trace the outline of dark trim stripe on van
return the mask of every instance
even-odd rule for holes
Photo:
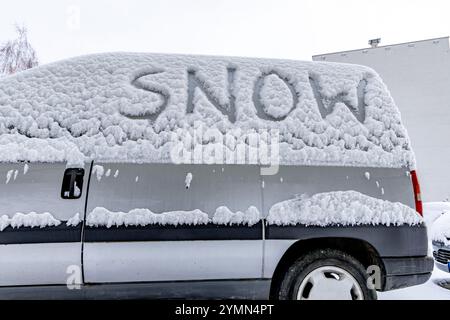
[[[129,226],[113,227],[109,228],[105,227],[85,227],[83,236],[85,242],[125,242],[148,241],[184,241],[207,240],[262,240],[262,222],[250,227],[243,225],[235,225],[231,226],[211,224],[199,225],[181,225],[177,226],[167,225]],[[17,228],[8,227],[4,230],[0,232],[0,244],[17,244],[81,242],[82,232],[82,223],[76,227],[68,227],[64,221],[59,226],[40,228],[23,227]]]
[[[246,225],[232,225],[232,226],[212,224],[212,223],[201,225],[181,225],[177,226],[169,225],[162,226],[158,225],[141,226],[115,227],[108,228],[104,227],[86,227],[84,234],[84,238],[85,242],[121,242],[144,241],[178,241],[223,240],[262,240],[262,222],[260,222],[250,227]]]
[[[8,227],[0,232],[0,244],[4,245],[7,244],[22,244],[45,243],[56,243],[81,242],[81,237],[82,223],[75,227],[66,225],[66,222],[62,222],[59,226],[54,226],[41,228],[37,227],[32,228],[30,227],[24,227],[16,228]]]

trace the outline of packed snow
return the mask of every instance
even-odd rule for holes
[[[177,211],[161,213],[161,214],[154,213],[148,209],[134,209],[128,212],[113,212],[101,207],[96,207],[87,217],[86,225],[92,227],[100,227],[104,226],[108,228],[123,226],[143,226],[159,224],[160,225],[195,225],[206,224],[209,222],[208,215],[200,210],[186,211]]]
[[[58,226],[61,222],[53,217],[53,215],[47,212],[41,213],[32,212],[27,214],[21,213],[16,213],[10,218],[6,215],[0,216],[0,231],[2,231],[9,226],[13,228],[28,227],[34,228],[37,227],[41,228],[54,226]]]
[[[134,209],[127,212],[114,212],[102,207],[96,207],[88,214],[86,224],[91,227],[96,227],[103,226],[109,228],[123,226],[130,226],[165,225],[199,225],[211,223],[219,225],[241,225],[252,226],[261,221],[261,215],[259,211],[256,207],[252,206],[243,212],[239,211],[233,212],[225,206],[218,207],[212,217],[198,209],[190,211],[175,211],[159,213],[155,213],[148,209]]]
[[[67,226],[74,227],[78,226],[82,221],[82,220],[79,213],[76,213],[74,216],[69,219],[66,223]]]
[[[222,206],[217,208],[212,220],[213,224],[224,225],[239,225],[243,224],[248,226],[252,226],[258,223],[261,219],[261,215],[259,211],[256,207],[252,206],[248,208],[245,212],[238,211],[233,213],[228,207]]]
[[[290,110],[295,106],[293,102],[293,97],[288,87],[276,74],[272,74],[267,76],[264,80],[263,86],[260,91],[261,103],[263,106],[266,113],[276,119],[282,118],[287,115]]]
[[[416,211],[405,205],[400,203],[395,203],[384,200],[374,198],[355,191],[337,191],[317,194],[310,197],[304,196],[299,197],[278,203],[272,206],[269,212],[267,219],[268,223],[281,226],[301,224],[308,226],[323,226],[336,225],[345,226],[368,225],[384,225],[388,226],[411,225],[416,225],[421,224],[423,220]]]
[[[366,67],[342,64],[261,59],[131,53],[109,53],[79,57],[42,66],[0,79],[0,162],[58,162],[67,161],[69,166],[78,166],[92,159],[105,162],[173,162],[173,149],[201,127],[205,133],[194,141],[205,146],[215,146],[218,142],[211,138],[211,132],[230,135],[232,140],[223,143],[224,149],[234,151],[240,146],[248,144],[247,134],[261,131],[276,130],[279,134],[279,163],[305,165],[357,165],[373,167],[416,167],[407,132],[401,122],[400,114],[380,77],[372,70]],[[361,83],[366,83],[362,98],[358,92]],[[364,106],[364,114],[357,111],[361,102]],[[226,159],[227,163],[238,163],[239,159]]]

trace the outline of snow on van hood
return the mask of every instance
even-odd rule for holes
[[[401,203],[388,201],[371,197],[355,191],[337,191],[314,194],[312,197],[302,196],[277,203],[270,208],[267,220],[269,224],[282,226],[302,224],[308,226],[324,226],[335,225],[346,226],[369,225],[387,225],[385,226],[415,225],[422,224],[423,220],[415,210]]]
[[[239,146],[248,145],[247,132],[276,132],[280,164],[335,165],[358,165],[380,167],[415,167],[415,162],[407,133],[401,122],[400,114],[380,77],[370,68],[354,65],[281,60],[136,53],[108,53],[78,57],[34,68],[0,80],[0,161],[67,162],[74,165],[93,159],[105,162],[173,162],[173,149],[181,143],[184,147],[195,141],[202,146],[216,146],[219,142],[228,151],[238,150]],[[226,158],[224,163],[239,163],[236,158]],[[217,136],[228,134],[227,140],[218,142]],[[192,136],[193,140],[186,143],[186,136]]]

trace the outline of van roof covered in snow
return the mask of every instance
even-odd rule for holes
[[[407,133],[401,122],[400,114],[380,77],[371,69],[355,65],[263,59],[134,53],[108,53],[79,57],[38,67],[0,80],[0,161],[9,162],[19,161],[68,162],[73,165],[92,159],[108,162],[174,162],[174,154],[181,157],[183,163],[190,162],[194,153],[187,152],[200,146],[201,163],[264,163],[276,159],[281,164],[320,165],[350,165],[384,167],[414,167],[414,158]],[[223,151],[223,161],[219,160],[218,149]],[[269,159],[260,154],[268,149]],[[257,150],[257,156],[253,158],[251,150]],[[227,157],[234,152],[241,155]],[[243,159],[241,150],[247,150]],[[252,134],[257,136],[255,144]],[[214,154],[214,160],[208,159]]]

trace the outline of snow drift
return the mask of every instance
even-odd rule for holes
[[[416,211],[401,203],[396,203],[371,197],[355,191],[336,191],[316,194],[310,197],[303,196],[278,203],[272,206],[267,219],[268,223],[281,226],[302,224],[308,226],[324,226],[335,225],[342,226],[375,225],[398,226],[406,224],[409,225],[417,225],[423,223],[423,220]]]
[[[47,212],[43,213],[31,212],[27,214],[21,213],[16,213],[10,218],[6,215],[0,216],[0,231],[2,231],[8,227],[17,228],[25,227],[38,228],[43,228],[48,227],[57,226],[61,224],[61,222],[53,217],[53,215]]]
[[[67,161],[69,165],[79,165],[91,159],[106,162],[172,162],[170,151],[188,135],[194,136],[193,130],[204,128],[205,134],[193,141],[205,146],[219,143],[207,131],[231,134],[232,139],[222,143],[224,148],[234,150],[241,144],[248,143],[244,133],[275,129],[279,134],[279,164],[360,165],[382,167],[415,167],[415,162],[407,133],[401,122],[400,114],[380,77],[370,68],[352,65],[280,60],[130,53],[108,53],[75,58],[34,68],[0,80],[0,162],[27,161],[53,162]]]
[[[171,225],[173,226],[184,225],[202,225],[212,223],[219,225],[243,225],[252,226],[258,223],[261,219],[260,213],[256,207],[251,207],[244,212],[233,212],[226,207],[218,207],[212,219],[205,213],[198,209],[190,211],[175,211],[159,213],[154,213],[148,209],[134,209],[127,212],[114,212],[102,207],[96,207],[88,214],[86,224],[91,227],[108,227],[106,228],[125,226]]]

